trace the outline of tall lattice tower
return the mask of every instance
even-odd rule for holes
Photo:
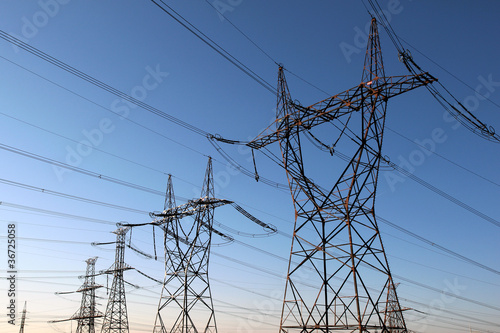
[[[96,309],[96,296],[95,291],[102,286],[95,283],[95,263],[98,257],[93,257],[86,260],[87,265],[84,283],[77,291],[82,293],[81,305],[79,309],[71,318],[71,320],[77,320],[77,326],[76,333],[95,333],[95,319],[104,316],[101,312]]]
[[[176,207],[171,177],[169,175],[164,210],[161,214],[151,214],[159,219],[157,224],[161,226],[164,232],[165,264],[165,276],[154,326],[154,333],[188,333],[195,332],[216,333],[217,329],[208,273],[214,208],[230,202],[225,200],[215,199],[214,194],[214,188],[211,158],[209,158],[200,199],[193,200],[184,205]],[[194,221],[187,222],[181,218],[190,215],[194,216]]]
[[[125,244],[125,236],[129,229],[128,227],[122,227],[113,232],[116,236],[116,243],[115,261],[111,267],[106,271],[104,273],[113,275],[113,279],[106,310],[104,317],[101,333],[125,333],[129,332],[129,326],[128,321],[126,301],[123,272],[132,268],[124,262]]]
[[[23,309],[22,316],[21,320],[20,329],[19,333],[24,333],[24,329],[26,317],[27,310],[26,312],[26,306],[27,302],[25,301],[24,307]]]
[[[398,284],[394,284],[393,284],[392,280],[388,288],[388,292],[386,308],[385,313],[385,321],[389,329],[388,331],[392,333],[404,333],[408,331],[403,330],[402,327],[405,327],[404,319],[402,315],[403,311],[409,308],[401,309],[397,296],[396,291]]]
[[[280,332],[406,332],[406,327],[400,308],[375,216],[375,201],[387,102],[391,98],[436,80],[426,73],[415,75],[392,77],[385,76],[376,22],[373,18],[369,37],[361,83],[350,89],[307,107],[303,107],[293,102],[286,81],[283,68],[279,69],[276,129],[268,129],[246,145],[257,150],[275,142],[279,142],[295,210],[295,222],[280,325]],[[305,136],[318,147],[325,148],[339,160],[337,165],[346,162],[333,179],[333,185],[326,188],[313,181],[310,172],[323,164],[308,164],[303,155]],[[314,135],[312,131],[320,124],[330,124],[328,132],[322,131]],[[325,135],[336,144],[332,146],[325,145],[322,139]],[[327,170],[323,169],[318,178],[324,181]],[[343,153],[336,151],[340,145]],[[302,284],[305,278],[308,286]]]

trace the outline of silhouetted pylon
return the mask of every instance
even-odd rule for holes
[[[171,177],[168,180],[164,212],[150,214],[157,218],[154,225],[160,225],[164,232],[165,264],[165,276],[154,326],[154,333],[189,333],[193,332],[216,333],[217,329],[208,273],[211,239],[213,228],[213,216],[215,208],[232,202],[215,198],[211,157],[209,159],[200,199],[191,200],[186,205],[176,206]],[[184,216],[194,216],[194,222],[181,220]]]
[[[129,229],[128,227],[122,227],[113,232],[113,233],[117,235],[116,242],[115,263],[106,271],[104,273],[113,275],[113,279],[106,310],[104,317],[101,333],[129,333],[129,326],[127,312],[125,289],[124,285],[123,272],[133,268],[124,263],[125,243],[125,236]]]
[[[95,319],[104,316],[101,312],[96,309],[96,299],[95,290],[103,286],[95,284],[95,263],[98,257],[93,257],[86,260],[87,265],[84,283],[77,291],[82,293],[81,305],[79,309],[71,318],[71,320],[77,320],[77,326],[76,333],[95,333]]]
[[[27,302],[25,301],[24,307],[23,309],[22,316],[21,320],[20,329],[19,333],[24,333],[24,329],[26,317],[26,306]]]
[[[246,145],[252,148],[260,149],[274,142],[279,142],[295,210],[295,223],[280,325],[280,332],[391,332],[408,332],[400,308],[375,216],[375,200],[387,103],[388,99],[432,82],[436,79],[426,73],[415,75],[385,77],[376,22],[373,18],[369,37],[361,83],[353,88],[307,107],[303,107],[293,102],[286,81],[283,68],[279,67],[277,112],[274,130],[268,129]],[[333,186],[326,189],[313,181],[306,171],[319,168],[322,164],[309,165],[305,167],[306,162],[303,155],[303,138],[305,134],[316,145],[327,150],[347,163],[335,177]],[[321,124],[332,124],[327,133],[334,136],[335,145],[329,147],[312,134],[312,129]],[[344,152],[351,151],[347,154],[335,151],[341,143]],[[386,310],[386,306],[390,306],[393,310]],[[307,280],[307,287],[302,283]]]
[[[391,280],[388,290],[387,302],[386,306],[385,315],[386,319],[385,320],[388,330],[388,332],[395,333],[403,333],[410,332],[403,329],[405,325],[404,319],[402,314],[404,310],[408,310],[408,308],[401,308],[396,292],[398,284],[394,284]]]

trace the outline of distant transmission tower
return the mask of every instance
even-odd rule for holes
[[[383,137],[387,102],[390,98],[431,83],[437,80],[426,73],[415,75],[385,77],[377,25],[373,18],[369,37],[361,83],[350,89],[307,107],[300,106],[292,100],[285,78],[283,67],[279,68],[276,130],[267,130],[246,145],[254,149],[261,149],[274,142],[279,142],[283,166],[286,171],[295,210],[295,222],[279,332],[307,333],[312,332],[407,332],[375,216],[375,200]],[[319,148],[339,158],[338,164],[345,162],[332,182],[333,186],[325,188],[312,180],[309,174],[312,169],[317,169],[321,164],[307,164],[303,154],[305,138]],[[312,133],[312,129],[321,124],[329,124],[328,132]],[[325,144],[320,137],[327,134],[333,136],[333,146]],[[337,143],[342,143],[341,149],[350,153],[346,154],[337,151]],[[303,285],[305,279],[308,286]]]
[[[124,282],[123,275],[123,271],[133,268],[124,263],[125,241],[125,236],[129,229],[128,227],[122,227],[113,232],[113,233],[117,235],[116,242],[115,263],[107,270],[103,272],[107,274],[113,274],[113,279],[103,323],[101,333],[128,333],[129,329]]]
[[[70,318],[77,321],[77,326],[76,333],[95,333],[95,319],[104,316],[101,312],[96,309],[96,299],[95,290],[103,286],[95,284],[95,263],[98,257],[93,257],[86,260],[87,265],[84,283],[77,291],[82,293],[82,299],[80,309]]]
[[[95,290],[103,286],[95,284],[95,263],[98,257],[93,257],[86,260],[87,266],[83,285],[75,292],[81,292],[82,296],[81,305],[77,312],[69,319],[57,320],[49,321],[49,323],[56,323],[71,320],[77,320],[77,326],[76,333],[95,333],[95,319],[104,316],[101,312],[96,309],[96,299]],[[55,294],[68,294],[76,291],[72,291],[70,292],[58,292]]]
[[[24,333],[24,328],[26,316],[26,304],[27,302],[25,301],[24,307],[23,309],[22,316],[21,320],[20,329],[19,333]]]
[[[200,199],[190,201],[186,204],[176,207],[171,177],[168,180],[164,211],[160,213],[151,213],[152,217],[156,217],[155,224],[161,226],[164,232],[165,264],[165,276],[153,332],[158,333],[189,333],[193,332],[216,333],[217,329],[208,273],[210,248],[213,229],[213,220],[214,208],[232,203],[228,201],[214,198],[214,187],[211,157],[209,159]],[[194,222],[181,222],[181,218],[194,215]]]
[[[402,313],[404,311],[409,309],[407,308],[401,309],[397,296],[396,291],[398,284],[393,284],[392,279],[388,288],[388,294],[386,307],[385,314],[386,319],[385,320],[388,328],[388,332],[393,333],[405,333],[410,331],[406,331],[402,329],[405,325],[404,319]]]

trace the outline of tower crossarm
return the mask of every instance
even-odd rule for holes
[[[184,204],[173,208],[167,209],[161,212],[156,212],[150,213],[150,217],[157,218],[154,223],[160,225],[166,223],[173,218],[182,218],[188,216],[194,215],[199,211],[208,207],[216,208],[227,204],[231,204],[233,202],[228,200],[223,199],[211,198],[201,198],[197,199],[191,200]]]
[[[419,87],[425,86],[438,80],[426,72],[421,74],[413,75],[382,77],[375,78],[368,82],[363,82],[352,88],[307,107],[305,107],[292,103],[291,107],[295,110],[295,114],[288,114],[283,117],[277,119],[257,137],[245,145],[255,149],[259,149],[277,141],[287,132],[297,126],[299,131],[308,130],[315,126],[337,119],[354,111],[359,111],[364,104],[372,97],[381,97],[388,99]],[[282,123],[288,123],[287,127],[281,126]],[[274,126],[278,130],[271,130]]]

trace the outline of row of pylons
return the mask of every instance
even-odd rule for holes
[[[286,82],[283,66],[279,68],[276,130],[266,131],[245,145],[258,151],[275,142],[279,143],[295,210],[295,223],[279,333],[356,332],[408,333],[407,329],[381,238],[375,214],[375,196],[377,188],[387,102],[391,98],[436,81],[429,73],[393,77],[385,75],[376,21],[372,19],[361,84],[308,107],[303,107],[293,101]],[[213,229],[213,208],[228,202],[214,198],[210,159],[201,198],[176,207],[174,201],[168,201],[171,182],[167,188],[167,204],[161,214],[151,214],[157,219],[151,224],[162,228],[166,242],[171,242],[171,248],[165,243],[165,277],[153,333],[217,332],[208,278],[208,257]],[[305,135],[321,148],[327,148],[330,154],[347,162],[343,172],[332,187],[326,188],[316,183],[305,172],[301,139]],[[114,273],[113,285],[101,332],[128,332],[123,281],[123,255],[117,246],[117,260],[109,271]],[[77,333],[94,333],[94,319],[103,316],[95,310],[95,291],[99,286],[95,284],[95,258],[87,261],[88,266],[84,285],[79,289],[83,294],[80,310],[71,318],[79,321]],[[333,146],[326,145],[311,133],[312,128],[322,124],[334,124],[338,136]],[[179,234],[179,220],[186,215],[196,215],[191,234]],[[189,314],[195,305],[207,306],[208,317],[199,322]],[[172,324],[167,324],[161,310],[171,305],[180,312]],[[310,273],[308,281],[319,293],[311,293],[299,283],[303,272]],[[335,151],[335,144],[347,142],[350,148],[349,156]],[[238,141],[215,138],[211,139],[233,144],[243,144]],[[202,294],[194,288],[198,283],[202,286]],[[377,287],[368,288],[368,278]]]
[[[233,203],[231,201],[215,198],[212,163],[211,157],[209,159],[200,198],[179,206],[176,205],[171,176],[168,178],[164,209],[160,212],[149,214],[156,219],[149,223],[130,225],[120,223],[121,227],[113,232],[117,235],[116,242],[115,262],[109,269],[96,274],[95,265],[97,257],[86,259],[87,266],[83,285],[76,291],[83,293],[80,308],[71,318],[52,322],[71,320],[77,321],[76,333],[95,333],[96,319],[104,316],[101,333],[128,333],[129,329],[123,272],[132,268],[124,262],[125,245],[125,236],[132,226],[151,225],[162,228],[164,239],[165,261],[165,274],[153,330],[154,333],[178,332],[196,332],[217,333],[217,328],[208,274],[208,267],[212,233],[216,232],[220,237],[228,237],[213,228],[214,208]],[[95,282],[95,275],[104,274],[114,275],[105,314],[96,309],[96,289],[103,287]],[[193,222],[181,223],[181,219],[187,216],[194,216]],[[192,313],[199,310],[206,315],[193,317]]]
[[[124,263],[125,239],[125,235],[130,228],[122,227],[113,232],[117,235],[116,240],[115,263],[108,269],[96,275],[95,264],[98,257],[92,257],[86,260],[87,266],[83,285],[76,291],[82,293],[81,303],[80,307],[73,316],[68,319],[50,321],[53,323],[70,320],[77,321],[76,333],[95,333],[96,318],[104,317],[101,333],[122,332],[128,332],[128,322],[123,273],[126,270],[131,269],[131,267]],[[105,314],[96,309],[96,290],[104,286],[95,283],[95,276],[102,274],[113,274],[113,279]]]

